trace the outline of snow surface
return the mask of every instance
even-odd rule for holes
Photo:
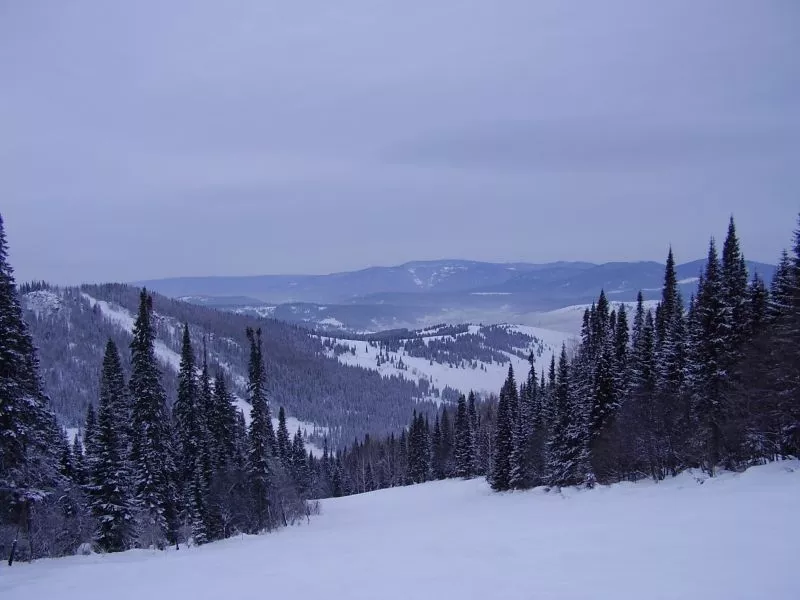
[[[319,326],[320,325],[338,328],[339,329],[344,329],[344,323],[341,321],[333,317],[328,317],[318,321]]]
[[[538,490],[493,495],[483,480],[438,482],[322,501],[322,514],[305,524],[262,536],[248,536],[175,552],[133,551],[120,554],[46,559],[30,564],[0,565],[0,598],[7,600],[49,599],[70,600],[212,599],[317,598],[359,600],[525,599],[796,600],[800,589],[796,560],[797,541],[800,537],[800,461],[789,461],[753,468],[742,474],[725,473],[711,480],[691,472],[658,484],[649,481],[585,490],[566,489],[561,493]]]
[[[481,394],[499,393],[508,372],[508,364],[478,362],[478,368],[453,366],[435,362],[432,365],[429,359],[407,355],[402,349],[398,352],[383,351],[384,356],[394,357],[394,364],[390,361],[377,366],[378,348],[370,346],[366,341],[321,337],[323,341],[330,340],[342,346],[354,348],[355,353],[347,352],[337,355],[337,360],[343,364],[361,367],[376,371],[384,377],[397,376],[414,381],[427,380],[440,390],[447,386],[465,393],[472,391]],[[544,350],[541,356],[535,356],[535,364],[538,372],[548,367],[553,354],[560,352],[561,345],[573,338],[573,334],[535,327],[518,325],[505,325],[510,329],[518,331],[537,338],[544,343]],[[530,369],[528,361],[506,352],[513,366],[518,382],[522,381]],[[426,329],[421,334],[430,334],[423,339],[425,343],[451,336],[436,335],[438,329]],[[527,354],[530,349],[536,351],[539,345],[535,344],[527,348],[519,348]],[[480,327],[476,325],[471,325],[468,332],[473,334],[479,331]],[[408,369],[400,369],[397,365],[400,359]],[[333,357],[333,351],[329,351],[329,356]],[[482,364],[486,370],[481,369]]]
[[[263,318],[271,318],[278,306],[264,305],[260,305],[258,306],[248,306],[238,307],[230,311],[236,314],[247,314],[252,312]]]
[[[63,307],[63,301],[60,295],[50,290],[35,290],[23,295],[23,302],[26,309],[35,313],[40,318],[57,312]]]

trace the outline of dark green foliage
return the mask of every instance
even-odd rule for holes
[[[286,415],[283,405],[279,409],[277,439],[277,455],[280,459],[284,467],[288,467],[291,461],[292,456],[290,436],[288,430],[286,419]]]
[[[255,533],[273,527],[277,521],[271,510],[270,499],[273,489],[273,452],[276,445],[273,432],[269,407],[265,393],[264,366],[262,353],[261,330],[248,329],[247,333],[251,346],[251,353],[249,367],[249,400],[251,407],[251,420],[248,438],[249,442],[248,459],[248,478],[250,489],[252,524],[251,528]]]
[[[163,547],[168,540],[171,544],[177,542],[178,514],[176,482],[176,470],[171,439],[170,416],[167,410],[165,394],[160,382],[160,372],[154,353],[154,334],[151,321],[152,300],[145,290],[141,291],[138,316],[134,325],[133,340],[131,344],[132,372],[129,384],[132,406],[131,458],[135,496],[139,510],[137,526],[140,545]]]
[[[474,434],[474,427],[469,415],[466,398],[462,395],[459,399],[457,407],[455,422],[455,475],[464,478],[470,478],[476,474]],[[474,410],[474,395],[471,395],[472,406]]]
[[[427,422],[423,414],[414,411],[414,414],[408,436],[408,477],[411,483],[418,483],[427,481],[431,474],[431,444],[430,433]]]
[[[132,495],[131,479],[128,467],[128,451],[125,439],[121,434],[125,429],[124,425],[130,417],[127,413],[126,389],[119,355],[116,345],[109,340],[103,362],[97,428],[94,437],[95,454],[91,465],[90,484],[91,510],[97,520],[95,540],[99,549],[106,552],[112,552],[125,550],[134,546],[135,507]]]
[[[492,466],[490,481],[492,488],[497,491],[503,491],[511,488],[512,465],[511,460],[514,447],[514,434],[518,412],[518,393],[513,370],[510,365],[506,380],[501,391],[497,406],[497,415],[495,424]]]
[[[68,476],[72,466],[65,452],[66,439],[58,428],[39,380],[37,356],[26,324],[23,319],[12,268],[8,261],[8,250],[3,221],[0,215],[0,544],[10,548],[11,540],[21,529],[27,539],[27,547],[33,559],[48,553],[58,555],[74,551],[85,532],[80,523],[84,513],[80,487]]]
[[[208,374],[206,366],[203,371],[204,387],[202,394],[198,385],[195,361],[188,325],[184,324],[177,399],[173,408],[174,428],[178,445],[178,462],[179,480],[182,484],[182,521],[187,524],[194,542],[199,545],[209,541],[208,531],[209,517],[208,499],[211,475],[209,469],[207,415],[208,403],[204,396],[212,396],[208,387]]]

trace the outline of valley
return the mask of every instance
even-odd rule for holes
[[[654,262],[621,262],[597,264],[584,262],[522,263],[489,263],[461,260],[437,260],[324,275],[174,278],[136,282],[157,292],[192,303],[252,316],[271,317],[322,331],[357,333],[376,332],[389,329],[421,329],[438,324],[485,323],[509,323],[578,333],[581,313],[576,319],[567,309],[588,306],[603,288],[613,302],[634,303],[639,290],[652,306],[659,299],[665,264]],[[686,303],[695,290],[706,261],[699,260],[676,265],[678,285]],[[746,261],[748,272],[769,281],[775,272],[775,265]]]
[[[527,359],[532,353],[537,371],[547,369],[554,354],[574,337],[571,333],[517,325],[485,326],[481,325],[437,326],[417,331],[400,330],[350,336],[319,332],[273,319],[221,311],[155,295],[156,323],[155,355],[160,362],[170,403],[174,401],[180,358],[180,327],[186,321],[197,348],[205,347],[211,371],[225,374],[237,406],[249,424],[244,329],[249,326],[264,328],[268,382],[274,419],[279,405],[287,409],[292,433],[299,427],[317,453],[326,437],[332,448],[368,434],[381,436],[403,427],[412,409],[427,411],[444,402],[452,405],[460,395],[474,391],[483,399],[497,394],[511,364],[520,375],[531,369]],[[121,285],[64,288],[42,285],[26,290],[21,299],[41,360],[43,381],[60,421],[72,438],[83,426],[87,407],[97,400],[101,354],[105,339],[114,339],[125,353],[130,342],[135,316],[136,289]]]

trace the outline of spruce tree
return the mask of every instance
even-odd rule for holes
[[[787,251],[783,250],[773,278],[771,282],[767,315],[768,320],[773,324],[790,313],[792,306],[792,299],[794,283],[794,270],[791,260]]]
[[[532,453],[531,449],[532,437],[536,428],[536,410],[534,405],[535,399],[535,389],[531,389],[531,375],[533,371],[533,357],[531,353],[529,360],[531,367],[528,378],[520,387],[518,398],[518,405],[513,434],[513,444],[510,462],[510,469],[509,484],[512,489],[523,489],[530,486],[532,477]],[[535,386],[535,373],[533,378]]]
[[[289,465],[291,460],[291,442],[288,430],[285,411],[283,405],[279,409],[277,436],[277,442],[278,456],[286,469]]]
[[[432,465],[433,475],[435,479],[444,479],[444,464],[442,444],[442,433],[438,413],[435,417],[434,425],[431,439]]]
[[[272,431],[270,411],[266,396],[264,366],[262,352],[261,331],[248,328],[247,335],[250,345],[249,376],[248,394],[251,407],[251,420],[249,432],[248,467],[248,477],[250,488],[252,524],[252,531],[260,532],[273,526],[275,515],[272,514],[270,501],[273,490],[272,444],[270,433]]]
[[[614,386],[619,400],[627,395],[629,383],[629,357],[630,333],[628,323],[627,312],[624,304],[621,304],[618,310],[614,335]]]
[[[440,461],[441,463],[442,477],[448,478],[452,476],[454,467],[453,460],[454,445],[453,436],[453,431],[451,425],[451,421],[450,412],[446,406],[443,407],[440,421],[441,435]]]
[[[458,400],[455,423],[455,452],[456,476],[464,478],[469,478],[475,475],[476,469],[472,428],[468,411],[467,402],[465,397],[461,395]]]
[[[99,410],[96,432],[94,436],[95,454],[91,470],[91,509],[97,520],[95,540],[100,549],[106,552],[122,551],[132,547],[135,540],[134,531],[135,508],[124,440],[120,435],[126,416],[124,412],[127,405],[125,384],[118,350],[113,341],[109,340],[106,347],[101,374]]]
[[[46,513],[48,504],[60,504],[59,497],[70,501],[71,482],[60,473],[64,442],[64,434],[57,424],[39,378],[37,356],[28,328],[24,320],[12,268],[8,260],[8,249],[2,216],[0,216],[0,508],[0,527],[7,524],[14,528],[25,527],[29,530],[42,512]],[[63,506],[62,522],[73,518],[75,506]],[[31,558],[43,556],[43,549],[30,540]]]
[[[513,366],[509,366],[508,374],[501,391],[497,407],[493,448],[493,458],[490,479],[490,484],[495,491],[503,491],[511,488],[511,458],[514,445],[514,433],[518,406],[517,387],[514,376]]]
[[[291,472],[297,494],[301,498],[308,498],[311,491],[311,471],[309,467],[303,436],[299,427],[294,436],[292,444]]]
[[[746,324],[747,332],[747,337],[751,339],[764,330],[767,318],[769,303],[769,292],[762,278],[755,272],[747,290],[747,300],[748,304],[747,313],[748,316]]]
[[[472,446],[472,454],[475,466],[477,468],[479,463],[478,454],[478,441],[479,421],[476,404],[476,398],[474,392],[470,391],[468,398],[468,418],[470,429],[470,439]]]
[[[740,246],[733,217],[731,217],[727,234],[723,247],[721,266],[721,286],[725,313],[724,318],[726,324],[727,352],[726,360],[730,369],[741,357],[741,348],[745,340],[744,335],[747,329],[743,326],[747,320],[748,306],[748,276],[745,262]]]
[[[655,344],[655,389],[652,397],[651,418],[653,448],[655,468],[664,474],[669,472],[674,473],[681,463],[680,449],[685,445],[684,435],[687,427],[684,389],[686,370],[687,336],[683,300],[678,287],[673,254],[670,248],[666,267],[661,301],[657,310]]]
[[[192,538],[196,544],[200,545],[208,541],[208,496],[210,484],[209,477],[205,465],[207,459],[205,442],[206,430],[202,414],[203,408],[198,385],[194,353],[191,342],[188,324],[184,324],[180,367],[178,377],[178,391],[173,413],[178,444],[178,464],[179,478],[182,484],[183,510],[183,519],[190,529]]]
[[[71,450],[71,458],[73,474],[73,480],[77,483],[82,485],[86,484],[88,475],[86,471],[83,447],[81,440],[78,434],[76,433],[73,439]]]
[[[214,471],[214,455],[215,450],[212,446],[211,430],[210,430],[215,408],[210,372],[208,366],[208,354],[206,348],[206,341],[204,336],[203,343],[203,358],[198,385],[198,417],[200,461],[206,487],[210,486]],[[208,515],[207,521],[212,520],[212,516]]]
[[[721,460],[723,443],[724,391],[727,375],[725,368],[728,337],[721,271],[715,244],[713,238],[710,243],[706,268],[701,281],[695,308],[695,325],[693,345],[694,354],[692,362],[693,374],[692,406],[696,427],[696,438],[700,462],[707,471],[712,473]]]
[[[177,544],[177,491],[175,487],[175,467],[171,444],[170,420],[166,405],[166,397],[160,382],[160,374],[154,351],[155,335],[152,324],[152,299],[143,288],[140,295],[139,311],[134,326],[131,347],[132,370],[129,385],[132,407],[132,435],[131,452],[135,497],[139,510],[137,527],[140,543],[146,547],[150,546],[163,547],[166,541]]]
[[[547,447],[547,478],[549,485],[558,486],[578,485],[584,482],[587,474],[586,421],[585,408],[576,401],[576,397],[571,391],[572,385],[566,347],[562,345],[554,387],[553,400],[553,419]]]
[[[218,373],[215,377],[212,396],[212,409],[208,420],[209,426],[210,446],[214,467],[216,471],[222,470],[227,466],[233,463],[236,455],[236,427],[237,411],[233,403],[233,399],[228,390],[223,373]]]
[[[408,436],[408,475],[411,483],[420,483],[428,480],[431,472],[431,456],[430,437],[427,424],[424,415],[414,411],[411,425]]]
[[[97,452],[96,436],[97,432],[97,419],[94,405],[90,403],[87,407],[87,412],[84,427],[83,449],[84,461],[84,465],[89,473],[92,469],[96,458]]]

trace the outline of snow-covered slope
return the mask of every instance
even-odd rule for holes
[[[413,380],[427,379],[433,386],[441,390],[447,386],[465,393],[472,391],[483,394],[498,393],[507,375],[509,363],[483,360],[463,361],[459,363],[410,355],[402,346],[395,350],[385,346],[377,346],[358,340],[322,337],[323,341],[348,350],[344,352],[329,351],[330,356],[336,355],[337,359],[344,364],[376,370],[385,377],[398,376]],[[519,325],[501,325],[500,327],[511,332],[517,332],[530,337],[523,346],[515,347],[523,356],[505,351],[500,351],[513,366],[518,381],[522,381],[530,369],[527,359],[522,357],[533,351],[537,372],[547,368],[554,353],[560,352],[562,343],[568,342],[574,336],[564,332]],[[486,328],[476,325],[469,325],[468,330],[463,333],[440,335],[437,327],[418,332],[426,346],[435,341],[453,341],[467,335],[485,337]],[[492,346],[487,340],[486,347]]]
[[[691,472],[661,483],[645,482],[579,491],[492,494],[483,480],[437,482],[321,502],[323,513],[306,524],[268,535],[239,538],[176,552],[133,551],[117,555],[74,557],[0,567],[0,597],[6,600],[55,599],[70,600],[169,598],[259,600],[266,598],[389,599],[528,599],[795,600],[798,596],[796,549],[800,533],[800,461],[786,461],[706,480]]]
[[[125,331],[132,334],[135,321],[134,317],[125,309],[102,300],[97,300],[84,292],[83,296],[89,303],[93,307],[97,306],[106,320],[116,324]],[[156,356],[163,366],[177,372],[180,367],[180,355],[168,347],[160,340],[156,340],[154,346]]]
[[[39,317],[57,312],[63,307],[63,299],[56,293],[51,290],[36,290],[23,295],[22,298],[23,306],[28,310],[32,311]]]
[[[591,307],[591,303],[572,305],[549,311],[531,313],[523,317],[525,322],[538,327],[567,331],[578,333],[581,328],[584,311]],[[610,308],[614,310],[619,310],[620,306],[624,305],[627,313],[629,326],[632,326],[634,316],[637,304],[635,301],[611,301]],[[654,312],[659,300],[644,300],[645,311],[650,309]]]

